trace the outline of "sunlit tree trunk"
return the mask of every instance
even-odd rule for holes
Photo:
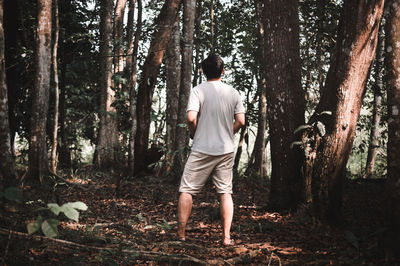
[[[16,174],[15,170],[14,161],[12,157],[11,149],[10,134],[9,122],[8,109],[8,96],[6,82],[5,58],[4,54],[5,50],[4,36],[3,17],[3,0],[0,0],[0,183],[0,191],[3,191],[4,188],[16,184]]]
[[[43,176],[48,174],[49,168],[47,152],[46,133],[46,126],[49,103],[50,77],[51,55],[51,41],[52,19],[52,0],[38,0],[38,21],[36,33],[36,69],[34,87],[32,94],[32,111],[30,123],[29,156],[28,180],[33,182],[42,181]]]
[[[182,0],[166,0],[157,19],[158,22],[157,29],[154,34],[151,41],[146,59],[142,68],[141,78],[138,90],[137,101],[137,129],[135,141],[135,173],[138,173],[143,170],[145,166],[143,159],[145,156],[148,149],[148,143],[150,122],[150,117],[152,101],[155,85],[166,47],[169,41],[174,22],[175,22]]]
[[[285,0],[283,1],[264,1],[264,25],[265,33],[264,37],[265,47],[264,69],[266,70],[267,92],[267,112],[271,145],[271,155],[272,167],[270,201],[270,207],[279,210],[295,207],[301,200],[301,177],[300,173],[301,161],[301,154],[296,148],[292,149],[290,144],[295,140],[294,132],[297,127],[304,124],[305,99],[301,84],[301,71],[299,44],[299,33],[298,0]]]
[[[130,105],[129,109],[131,122],[131,127],[129,139],[128,158],[128,169],[129,175],[134,175],[134,156],[135,148],[134,143],[137,129],[136,106],[136,93],[137,71],[138,46],[142,28],[142,0],[137,0],[138,8],[137,20],[136,27],[135,35],[133,41],[133,26],[134,12],[135,0],[129,0],[128,27],[128,45],[129,45],[127,61],[128,76],[130,96]]]
[[[116,164],[117,155],[119,148],[116,114],[115,106],[112,106],[115,98],[115,93],[112,87],[112,38],[113,28],[112,24],[113,2],[112,0],[102,0],[100,10],[100,68],[101,72],[100,79],[100,111],[99,109],[100,124],[98,134],[96,158],[96,166],[103,170],[110,169]]]
[[[387,7],[387,16],[385,29],[386,37],[386,50],[387,54],[386,58],[388,106],[388,126],[389,136],[388,141],[387,174],[388,178],[387,182],[387,205],[386,209],[387,213],[386,219],[388,226],[388,246],[392,254],[387,255],[397,256],[397,259],[400,259],[398,239],[400,239],[400,111],[400,85],[399,81],[400,77],[400,14],[400,1],[390,0],[386,3]]]
[[[114,72],[117,73],[122,72],[124,67],[124,51],[123,32],[124,34],[123,28],[123,24],[126,4],[127,0],[117,0],[114,13],[114,48]]]
[[[57,166],[57,156],[58,134],[58,128],[59,106],[59,89],[58,68],[58,64],[57,62],[58,58],[57,54],[59,34],[59,27],[58,4],[58,0],[54,0],[54,40],[52,60],[53,62],[53,67],[54,89],[54,103],[53,126],[53,136],[51,156],[51,169],[55,174]]]
[[[196,0],[185,0],[183,5],[184,9],[183,14],[182,55],[181,74],[181,78],[179,96],[178,125],[185,124],[187,120],[186,111],[189,96],[192,83],[191,79],[192,77],[193,44],[194,25],[196,5]],[[185,147],[187,147],[189,140],[188,130],[184,127],[178,126],[176,132],[176,145],[175,150],[181,151],[176,154],[174,162],[174,170],[177,180],[180,178],[180,173],[182,173],[187,154]]]
[[[379,146],[379,141],[380,137],[379,132],[382,108],[381,109],[382,103],[383,77],[384,51],[385,44],[384,43],[384,36],[383,27],[381,25],[378,40],[378,44],[375,62],[375,83],[373,87],[374,95],[373,109],[372,120],[372,125],[371,129],[369,142],[368,153],[366,164],[366,169],[363,178],[371,178],[374,174],[376,158]]]
[[[342,204],[343,184],[347,162],[352,146],[355,134],[355,130],[362,103],[362,98],[365,91],[365,86],[369,71],[375,55],[379,27],[383,6],[383,0],[366,1],[358,0],[346,0],[344,4],[338,32],[338,37],[325,84],[325,88],[315,111],[308,124],[315,126],[304,135],[303,141],[310,144],[306,149],[307,158],[304,167],[306,180],[311,180],[311,189],[313,205],[316,214],[321,220],[331,224],[336,224],[342,222],[342,214],[341,210]]]
[[[166,114],[166,137],[167,151],[165,159],[165,174],[168,175],[172,169],[174,156],[176,136],[178,116],[179,98],[179,92],[181,76],[180,57],[181,52],[180,47],[180,26],[179,19],[176,19],[170,40],[167,47],[166,56],[166,74],[167,78],[166,83],[166,99],[167,103]]]

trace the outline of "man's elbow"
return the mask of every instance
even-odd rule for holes
[[[238,115],[237,114],[236,120],[235,118],[237,124],[241,127],[243,127],[245,124],[245,116],[242,114]]]

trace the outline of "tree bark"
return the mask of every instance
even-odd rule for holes
[[[5,187],[16,185],[16,174],[15,170],[14,161],[12,157],[10,137],[9,117],[8,110],[8,95],[6,81],[5,56],[4,30],[3,23],[3,0],[0,0],[0,152],[0,191],[3,191]]]
[[[268,1],[264,3],[264,39],[265,43],[264,50],[265,54],[264,65],[268,87],[267,94],[267,113],[269,124],[269,132],[271,139],[271,157],[272,165],[270,207],[277,210],[289,209],[297,206],[301,199],[301,177],[300,173],[301,161],[301,154],[297,149],[293,149],[289,146],[295,139],[294,132],[297,127],[304,124],[305,101],[304,93],[301,87],[301,69],[299,49],[299,33],[298,0],[285,0],[283,1]]]
[[[128,165],[128,171],[130,175],[134,175],[134,164],[135,144],[135,140],[137,128],[136,105],[136,94],[137,72],[137,68],[138,46],[140,37],[142,29],[142,0],[137,0],[138,5],[138,9],[137,22],[134,41],[129,40],[128,60],[129,58],[128,69],[132,68],[129,74],[130,98],[130,108],[129,108],[131,120],[131,130],[129,138]],[[133,16],[132,11],[134,4],[134,0],[130,0],[130,17],[133,22]],[[131,30],[131,27],[127,28]],[[131,59],[132,63],[129,63]]]
[[[112,24],[113,2],[112,0],[102,0],[101,3],[100,30],[100,67],[101,71],[100,86],[100,109],[99,113],[100,121],[100,125],[98,135],[97,151],[96,156],[96,163],[97,167],[104,170],[111,169],[116,163],[117,154],[119,149],[118,134],[116,116],[116,111],[114,106],[112,106],[115,98],[115,93],[112,87],[112,45],[112,33],[113,29]]]
[[[314,211],[322,221],[332,224],[341,223],[342,219],[341,211],[343,183],[345,176],[346,165],[352,146],[355,134],[355,130],[362,103],[362,98],[365,91],[365,86],[369,71],[375,55],[379,25],[383,7],[383,0],[365,1],[346,0],[344,4],[338,32],[338,37],[325,84],[325,88],[317,107],[308,124],[313,126],[303,136],[303,142],[307,143],[306,152],[307,157],[304,167],[305,180],[311,183],[311,191]]]
[[[148,54],[145,60],[138,90],[137,101],[137,129],[135,141],[135,173],[139,173],[146,168],[142,159],[145,157],[148,147],[148,143],[150,120],[150,116],[153,94],[157,79],[157,78],[167,44],[170,38],[171,32],[182,0],[166,0],[157,19],[157,29],[154,34],[149,49]]]
[[[55,21],[54,28],[54,40],[52,60],[53,62],[53,67],[54,89],[54,111],[53,118],[54,122],[53,127],[53,139],[52,143],[51,162],[51,168],[54,173],[56,172],[57,164],[57,156],[58,134],[58,127],[59,105],[59,89],[58,68],[58,64],[57,62],[58,58],[57,54],[59,34],[58,0],[54,0],[54,23]]]
[[[397,256],[397,259],[400,259],[399,249],[400,229],[400,151],[400,86],[399,82],[400,76],[400,48],[398,44],[400,41],[400,6],[399,1],[389,0],[386,4],[387,15],[385,28],[386,38],[386,63],[387,75],[388,121],[388,141],[387,174],[388,178],[387,183],[387,209],[386,219],[388,227],[388,238],[387,242],[390,254],[387,255]]]
[[[32,113],[30,123],[29,157],[28,180],[34,183],[38,181],[42,182],[43,176],[48,174],[49,168],[47,152],[46,133],[46,126],[49,103],[50,77],[51,55],[51,41],[52,19],[52,1],[42,0],[38,0],[38,20],[36,36],[36,70],[32,102]]]
[[[167,78],[166,85],[166,99],[167,103],[166,114],[166,139],[167,151],[165,159],[165,175],[167,175],[171,172],[174,160],[177,127],[179,103],[179,92],[181,77],[180,56],[181,52],[180,47],[180,26],[179,19],[177,19],[173,27],[171,38],[168,44],[166,54],[166,74]]]
[[[375,163],[378,150],[379,146],[380,146],[379,141],[379,131],[381,118],[383,81],[384,52],[385,48],[383,25],[380,26],[378,40],[378,44],[375,62],[375,83],[373,87],[374,94],[372,126],[371,128],[366,166],[366,169],[363,178],[367,179],[372,177],[374,173],[375,167]]]
[[[186,124],[187,119],[186,112],[187,105],[191,87],[193,52],[193,41],[194,25],[196,6],[196,0],[185,0],[183,6],[183,16],[182,53],[181,78],[179,96],[178,125]],[[176,132],[176,145],[175,150],[179,151],[176,155],[174,162],[174,169],[176,180],[177,182],[180,177],[182,172],[187,158],[187,148],[189,141],[189,134],[186,127],[178,126]]]

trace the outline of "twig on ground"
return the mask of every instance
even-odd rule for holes
[[[165,261],[179,263],[183,262],[187,262],[193,265],[207,265],[207,263],[196,258],[188,255],[182,254],[171,254],[163,252],[159,252],[138,250],[127,250],[125,249],[120,251],[127,254],[137,254],[139,259],[153,261]],[[10,232],[6,229],[0,227],[0,235],[6,235],[13,234],[13,235],[35,240],[40,241],[54,242],[59,244],[87,250],[89,249],[101,251],[107,250],[108,251],[114,251],[116,248],[101,247],[85,245],[69,241],[58,239],[46,237],[47,236],[31,235],[25,233],[9,230]]]

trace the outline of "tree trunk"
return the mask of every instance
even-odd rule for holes
[[[53,67],[54,89],[54,112],[53,117],[54,115],[53,134],[52,148],[51,157],[51,168],[54,173],[56,172],[57,164],[57,156],[58,134],[58,127],[59,105],[59,91],[58,68],[58,64],[57,62],[58,58],[57,54],[59,34],[59,27],[58,4],[58,0],[54,0],[54,19],[55,17],[54,33],[53,58]]]
[[[233,170],[234,175],[237,176],[239,175],[239,171],[238,173],[239,168],[240,160],[243,149],[243,145],[245,141],[246,138],[248,138],[247,133],[247,125],[246,125],[241,128],[240,133],[239,141],[237,150],[235,156]]]
[[[165,175],[169,175],[172,169],[174,158],[177,126],[179,101],[179,89],[181,78],[180,56],[181,52],[180,47],[180,26],[179,19],[176,19],[170,40],[167,47],[166,56],[166,74],[167,78],[166,85],[166,99],[167,103],[166,114],[166,139],[167,151],[165,161]]]
[[[0,158],[0,191],[3,191],[5,187],[16,185],[16,174],[15,170],[14,161],[12,157],[11,149],[10,134],[9,122],[8,109],[8,96],[6,83],[6,79],[5,58],[4,54],[5,50],[4,36],[3,17],[3,0],[0,0],[0,100]]]
[[[128,163],[128,169],[129,175],[134,175],[134,168],[135,138],[137,129],[136,106],[136,94],[137,72],[138,45],[141,33],[142,23],[142,0],[137,0],[138,5],[138,9],[137,22],[134,41],[133,40],[133,36],[128,40],[129,45],[128,56],[128,60],[127,64],[129,80],[130,100],[130,107],[129,107],[131,122],[131,130],[129,138]],[[134,0],[130,0],[130,9],[128,23],[128,32],[132,30],[133,18]],[[128,36],[132,35],[130,32]]]
[[[259,98],[258,99],[258,114],[257,133],[251,158],[250,162],[249,160],[248,170],[253,171],[258,175],[262,177],[266,174],[265,143],[265,137],[267,117],[266,92],[266,87],[265,72],[262,63],[264,60],[264,53],[263,49],[264,43],[263,37],[264,33],[264,28],[262,22],[262,1],[256,0],[254,1],[257,18],[257,26],[259,49],[257,49],[256,60],[258,69],[256,77],[257,81]]]
[[[111,169],[116,163],[117,154],[119,149],[118,134],[116,116],[116,111],[114,106],[112,106],[115,98],[115,93],[112,87],[112,47],[112,24],[113,2],[112,0],[102,0],[101,3],[100,30],[100,67],[101,71],[100,86],[100,109],[99,113],[100,121],[100,125],[98,134],[98,138],[96,158],[96,165],[101,169]]]
[[[67,95],[66,78],[66,73],[67,65],[65,61],[65,56],[62,56],[60,62],[61,62],[60,85],[60,93],[59,110],[60,118],[59,116],[60,134],[60,138],[59,161],[59,166],[64,169],[72,169],[71,154],[69,147],[66,125],[66,99]]]
[[[19,126],[15,108],[22,95],[26,93],[23,87],[21,76],[21,69],[25,67],[21,63],[18,57],[14,56],[18,53],[21,45],[26,45],[23,38],[25,32],[22,22],[23,19],[21,7],[19,1],[13,0],[5,0],[3,6],[3,15],[4,13],[3,22],[4,34],[6,37],[4,41],[5,45],[5,51],[4,49],[5,57],[6,81],[8,92],[8,109],[11,147],[11,151],[14,158],[15,156],[14,140]]]
[[[388,226],[388,238],[387,243],[390,254],[385,255],[397,256],[397,259],[400,259],[399,242],[400,238],[400,152],[400,85],[399,81],[400,77],[400,47],[398,44],[400,41],[400,6],[398,1],[390,0],[386,4],[387,16],[385,29],[386,37],[386,50],[387,54],[386,58],[388,105],[388,131],[389,136],[388,141],[387,174],[388,178],[387,183],[387,212],[386,219]]]
[[[380,137],[379,132],[379,128],[381,117],[382,94],[383,86],[383,78],[384,52],[385,48],[383,27],[381,24],[380,28],[378,40],[378,45],[375,62],[375,83],[373,87],[374,94],[373,111],[372,125],[370,135],[366,168],[363,178],[367,179],[372,177],[374,173],[376,156],[379,146],[379,141]]]
[[[194,41],[195,47],[194,71],[193,77],[192,86],[193,87],[197,86],[199,84],[198,81],[200,75],[200,47],[201,43],[200,39],[201,33],[201,25],[202,5],[202,1],[204,0],[198,0],[196,9],[197,7],[195,18],[195,36],[196,36]]]
[[[47,152],[46,133],[46,126],[49,103],[50,77],[51,55],[51,41],[52,19],[52,1],[44,0],[38,0],[38,20],[36,36],[36,70],[32,102],[32,113],[30,123],[29,157],[28,180],[34,183],[38,181],[42,182],[43,176],[48,174],[49,169]]]
[[[149,130],[152,99],[154,90],[157,80],[157,78],[164,54],[167,45],[170,38],[171,32],[182,0],[166,0],[157,19],[157,29],[154,34],[151,42],[147,56],[142,69],[141,79],[138,90],[137,101],[137,129],[135,141],[135,173],[141,172],[145,167],[143,160],[146,154],[148,147]]]
[[[184,3],[183,19],[182,50],[181,78],[179,96],[178,125],[186,124],[187,119],[186,112],[187,105],[191,87],[193,50],[193,39],[194,25],[196,6],[196,0],[185,0]],[[176,146],[175,150],[178,150],[174,162],[174,171],[176,175],[176,182],[180,177],[182,172],[187,158],[187,148],[189,141],[189,135],[186,127],[178,126],[176,132]]]
[[[123,71],[124,67],[124,50],[123,33],[124,33],[123,29],[123,25],[125,10],[125,8],[127,0],[117,0],[114,13],[114,34],[113,38],[114,42],[114,72],[116,73],[120,73]]]
[[[295,139],[294,132],[297,127],[304,124],[305,101],[304,93],[301,87],[301,69],[299,49],[299,33],[298,0],[285,0],[283,1],[268,1],[264,3],[264,21],[265,34],[264,32],[265,48],[264,69],[266,69],[266,78],[268,86],[267,97],[267,113],[269,124],[269,131],[271,139],[271,152],[272,168],[270,202],[270,207],[277,210],[288,209],[296,206],[301,200],[301,177],[300,173],[301,161],[301,154],[295,149],[291,149],[290,145]]]
[[[383,7],[383,0],[365,1],[346,0],[342,11],[336,44],[326,82],[324,91],[314,113],[310,119],[309,124],[313,126],[303,137],[303,142],[308,144],[306,151],[307,158],[304,167],[305,180],[311,181],[311,190],[313,205],[316,214],[322,221],[332,224],[336,224],[342,222],[342,215],[341,211],[343,183],[347,161],[351,150],[355,134],[355,130],[361,107],[366,82],[375,53],[379,26]]]

